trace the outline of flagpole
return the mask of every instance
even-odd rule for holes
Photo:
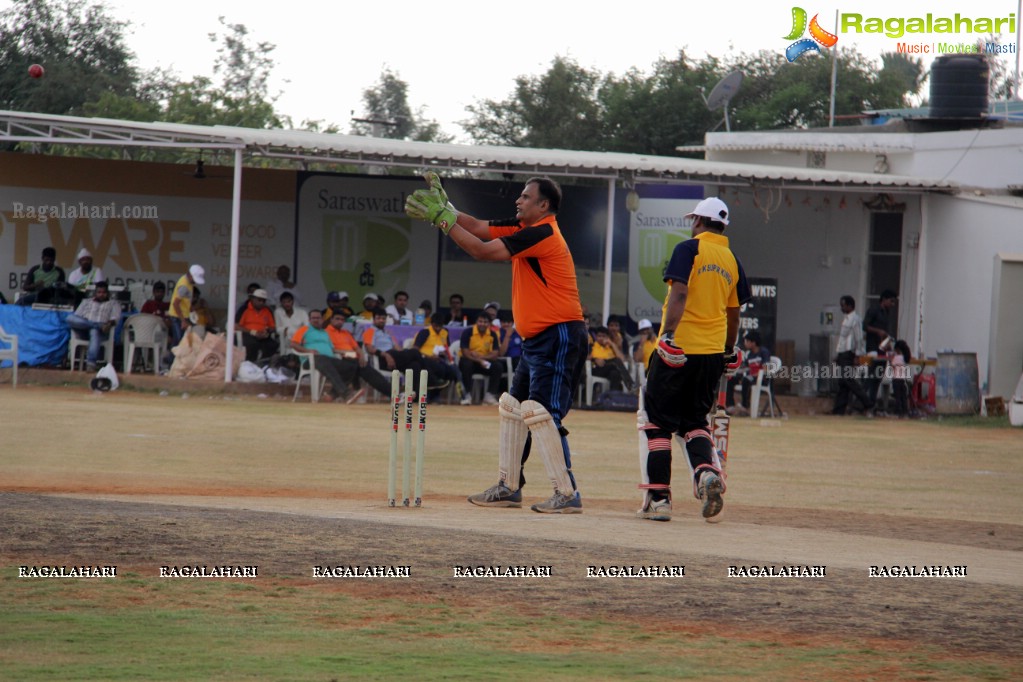
[[[831,79],[830,104],[829,111],[829,127],[834,127],[835,115],[835,103],[837,84],[837,57],[838,49],[837,44],[831,48],[833,52]],[[837,35],[838,29],[839,13],[836,8],[835,17],[834,27]],[[1017,51],[1017,74],[1018,72],[1018,58],[1019,56]],[[1023,0],[1018,1],[1023,3]]]

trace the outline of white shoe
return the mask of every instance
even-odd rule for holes
[[[496,397],[492,394],[488,392],[484,396],[482,400],[483,404],[488,405],[497,405],[498,401]]]
[[[655,501],[651,500],[646,506],[636,514],[643,519],[658,521],[670,521],[672,513],[671,503],[669,499],[664,499]]]
[[[464,405],[463,406],[472,404],[472,398],[470,394],[465,394],[460,401],[460,405]]]

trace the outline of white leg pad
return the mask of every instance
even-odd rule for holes
[[[638,438],[638,447],[639,463],[641,474],[641,487],[645,484],[649,484],[649,477],[647,468],[648,450],[647,439],[644,432],[649,425],[648,415],[645,409],[645,401],[644,390],[640,390],[638,400],[637,422]],[[644,496],[644,507],[649,500],[649,493]]]
[[[528,400],[521,403],[522,416],[531,434],[533,448],[538,451],[544,463],[546,471],[555,491],[567,495],[572,495],[575,491],[566,463],[566,459],[561,437],[549,412],[537,401]]]
[[[522,455],[528,431],[522,416],[521,403],[509,394],[505,392],[500,396],[498,409],[500,414],[499,441],[499,480],[503,482],[513,491],[518,490],[521,477]]]

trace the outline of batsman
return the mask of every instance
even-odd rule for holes
[[[641,489],[645,490],[643,505],[637,515],[646,520],[671,521],[672,434],[681,439],[693,485],[694,496],[702,502],[702,516],[709,521],[717,521],[722,510],[725,487],[724,463],[715,445],[707,418],[713,407],[722,373],[739,367],[742,353],[736,346],[740,307],[752,297],[742,266],[729,247],[729,239],[722,234],[729,223],[729,210],[719,198],[706,198],[685,216],[693,237],[676,245],[663,275],[668,288],[662,311],[662,320],[656,352],[651,356],[638,424],[640,431]],[[645,458],[643,451],[643,435],[646,439]]]
[[[556,219],[562,197],[560,187],[548,177],[529,178],[515,203],[516,213],[513,219],[484,221],[457,210],[451,205],[436,173],[426,173],[429,190],[417,190],[406,200],[406,213],[413,218],[432,223],[477,261],[512,261],[512,306],[516,329],[523,338],[521,359],[507,392],[499,397],[499,483],[467,499],[477,506],[516,508],[522,506],[522,466],[532,449],[541,457],[554,492],[550,499],[530,506],[535,512],[565,514],[582,513],[582,502],[572,470],[567,434],[561,422],[571,407],[572,395],[586,364],[588,337],[582,317],[574,262]]]

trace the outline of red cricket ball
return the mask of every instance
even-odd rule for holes
[[[37,64],[32,64],[28,70],[29,75],[33,78],[37,79],[43,77],[45,70],[41,65]]]

